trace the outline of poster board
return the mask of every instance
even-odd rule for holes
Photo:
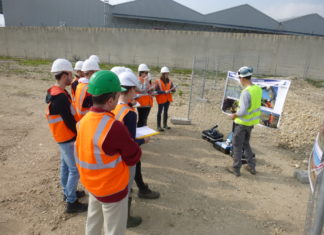
[[[258,85],[262,88],[261,117],[260,125],[272,128],[278,128],[280,123],[281,116],[284,106],[285,100],[291,83],[292,82],[288,80],[268,79],[262,79],[252,78],[252,83]],[[227,78],[224,93],[223,101],[221,107],[222,111],[227,114],[235,113],[237,111],[241,92],[243,89],[241,86],[239,78],[237,76],[236,72],[229,71],[227,74]]]
[[[317,177],[324,168],[323,150],[324,148],[324,131],[322,131],[322,132],[318,134],[315,140],[314,144],[309,160],[308,169],[308,173],[311,190],[313,193],[315,188]]]

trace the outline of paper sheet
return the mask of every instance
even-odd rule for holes
[[[146,126],[138,128],[136,130],[136,139],[141,139],[155,135],[159,134],[161,132],[158,132]]]

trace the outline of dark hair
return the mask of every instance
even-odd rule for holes
[[[129,89],[136,87],[134,86],[122,86],[124,85],[120,86],[126,89],[126,91],[123,91],[122,94],[126,94],[131,90]]]
[[[62,72],[55,74],[55,79],[59,81],[63,75],[68,75],[68,73],[66,72]]]
[[[250,76],[244,77],[242,78],[250,80],[251,78],[251,74]]]
[[[100,95],[93,95],[92,98],[93,104],[102,105],[104,104],[111,98],[115,99],[116,97],[116,92],[111,92],[113,93],[108,93]]]
[[[165,73],[162,73],[161,77],[160,78],[165,84],[169,83],[169,78],[167,78],[165,77]]]
[[[140,71],[139,74],[139,76],[142,76],[143,73],[148,73],[148,71]]]

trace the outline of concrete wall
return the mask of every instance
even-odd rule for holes
[[[191,68],[194,56],[209,57],[209,69],[218,69],[222,71],[231,70],[236,70],[243,65],[249,65],[254,67],[256,72],[261,74],[307,77],[315,79],[324,79],[324,37],[291,36],[256,34],[243,34],[211,32],[177,31],[156,30],[93,28],[43,27],[7,27],[0,29],[0,55],[18,57],[52,59],[63,57],[70,59],[78,57],[83,59],[92,54],[97,54],[103,62],[118,64],[133,64],[146,63],[150,65]]]

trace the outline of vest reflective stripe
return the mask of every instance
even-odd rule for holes
[[[115,119],[119,121],[123,122],[124,117],[128,114],[129,111],[135,111],[135,110],[126,104],[118,104],[114,110],[112,111],[115,115]]]
[[[76,90],[75,97],[75,103],[76,111],[80,119],[91,109],[87,108],[84,108],[83,105],[84,100],[86,97],[87,90],[88,88],[88,84],[83,83],[79,83]]]
[[[61,117],[51,119],[50,117],[52,116],[50,114],[48,117],[48,123],[50,124],[57,123],[63,121],[62,117],[60,116]]]
[[[95,158],[97,163],[95,164],[87,163],[80,160],[76,157],[75,158],[76,162],[82,167],[87,169],[91,169],[93,170],[98,169],[102,169],[115,168],[118,163],[122,161],[121,155],[115,160],[107,164],[104,164],[102,161],[101,152],[99,148],[99,139],[102,132],[105,127],[110,119],[110,117],[108,116],[104,116],[100,122],[94,136],[93,140],[94,152]],[[110,129],[109,127],[109,129],[108,132]]]
[[[249,92],[251,99],[251,103],[249,108],[247,114],[241,117],[237,117],[234,122],[237,124],[248,126],[252,126],[258,124],[259,124],[260,120],[261,111],[260,106],[261,108],[262,90],[258,85],[253,85],[243,89]]]
[[[156,99],[158,104],[162,104],[167,102],[171,102],[173,101],[172,96],[172,94],[170,93],[168,94],[160,94],[156,96]],[[171,79],[168,84],[166,84],[160,80],[159,80],[156,82],[159,87],[161,91],[166,91],[171,89],[171,83],[172,85]]]
[[[73,131],[68,128],[64,122],[63,117],[62,119],[61,115],[55,114],[56,115],[51,115],[50,112],[49,107],[50,109],[50,105],[49,103],[46,113],[46,117],[52,134],[56,142],[61,143],[61,142],[65,142],[74,138],[76,135]],[[73,104],[70,104],[70,108],[71,112],[75,119],[77,118],[77,114],[76,116],[74,111],[74,113],[72,112],[74,109],[72,105]],[[71,103],[70,99],[69,100]]]
[[[115,120],[110,113],[98,113],[90,111],[77,125],[78,134],[75,146],[75,159],[80,175],[80,181],[89,192],[96,196],[107,196],[112,195],[123,190],[127,187],[129,179],[129,171],[128,167],[122,159],[121,155],[117,153],[111,156],[105,153],[103,149],[103,145],[107,135],[108,135]]]
[[[118,120],[121,121],[125,116],[128,112],[124,114],[125,111],[129,109],[129,108],[125,106],[121,108],[121,109],[115,117],[117,121]],[[122,116],[123,114],[123,118]]]

